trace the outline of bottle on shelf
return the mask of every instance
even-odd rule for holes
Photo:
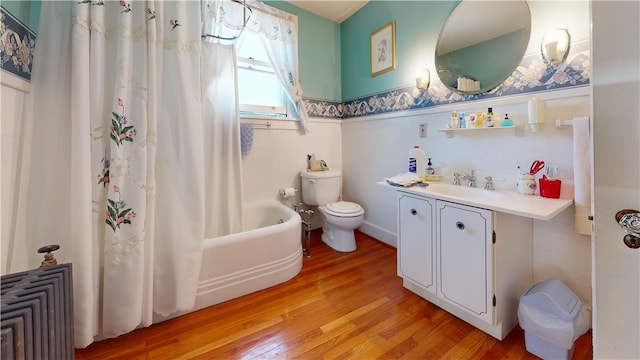
[[[511,119],[509,119],[508,114],[505,113],[505,117],[504,118],[500,124],[500,126],[505,127],[509,126],[513,126],[513,123]]]
[[[492,107],[489,107],[488,110],[486,117],[486,121],[487,127],[492,127],[494,126],[493,121],[493,112]]]
[[[485,122],[487,121],[485,120],[486,116],[481,112],[477,112],[476,115],[476,127],[479,128],[486,127]]]
[[[477,128],[478,126],[477,127],[478,120],[477,115],[472,113],[472,114],[469,115],[469,118],[467,122],[467,128]]]

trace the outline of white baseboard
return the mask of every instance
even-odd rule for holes
[[[397,237],[396,233],[389,232],[388,230],[384,229],[372,224],[365,221],[359,228],[360,231],[372,237],[393,247],[397,247]]]

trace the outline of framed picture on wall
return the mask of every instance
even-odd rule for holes
[[[371,77],[373,77],[392,70],[396,68],[395,30],[395,19],[379,29],[370,34]]]

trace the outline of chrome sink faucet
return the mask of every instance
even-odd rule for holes
[[[476,186],[475,181],[476,183],[476,177],[474,174],[474,170],[472,170],[471,169],[470,174],[465,174],[463,177],[463,179],[468,181],[467,186],[468,187],[475,188]]]
[[[454,172],[453,175],[454,179],[452,185],[460,185],[460,174],[456,172]]]
[[[487,190],[493,191],[494,189],[492,182],[492,178],[491,176],[487,176],[485,177],[486,183],[485,181],[484,189]]]

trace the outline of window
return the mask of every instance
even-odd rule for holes
[[[249,31],[244,31],[237,48],[238,82],[238,93],[240,108],[240,114],[244,116],[264,116],[286,118],[292,113],[288,108],[288,103],[285,92],[270,63],[266,52],[257,33]]]
[[[274,8],[256,0],[245,0],[241,2],[233,0],[201,0],[203,8],[203,34],[215,41],[233,40],[236,47],[236,60],[238,76],[238,86],[239,108],[241,116],[275,117],[298,120],[304,133],[309,132],[309,120],[299,79],[297,59],[298,41],[298,20],[296,16]],[[251,14],[251,18],[247,22],[247,8]]]

